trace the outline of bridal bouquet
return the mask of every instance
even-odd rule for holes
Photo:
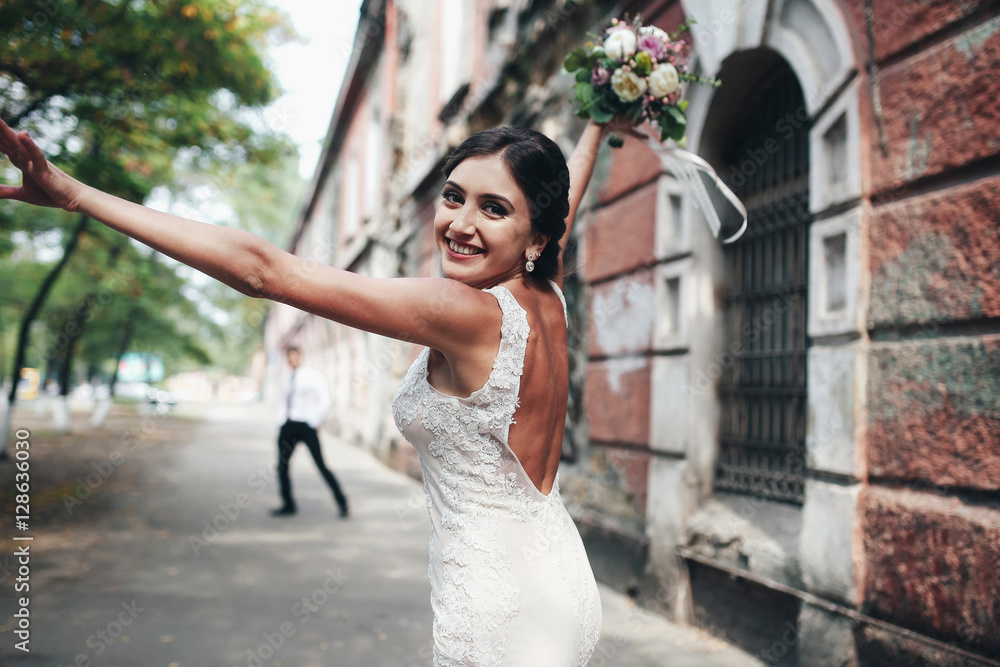
[[[577,72],[573,96],[581,104],[575,115],[584,118],[590,118],[599,123],[606,123],[616,116],[628,117],[635,126],[649,119],[659,128],[661,142],[670,139],[682,143],[686,130],[686,100],[681,100],[681,81],[692,81],[718,86],[719,81],[687,73],[689,47],[678,37],[690,28],[687,22],[671,35],[654,26],[644,25],[637,15],[631,23],[615,18],[606,30],[591,42],[570,52],[562,63],[567,72]],[[622,146],[621,137],[613,135],[608,140],[614,146]]]
[[[606,124],[617,116],[636,126],[648,121],[659,130],[659,139],[642,130],[638,134],[647,136],[647,143],[659,156],[664,167],[677,177],[703,213],[713,235],[718,239],[724,227],[724,219],[733,219],[733,215],[725,210],[729,206],[740,224],[739,230],[723,239],[723,243],[732,243],[741,237],[748,227],[747,211],[742,202],[723,182],[709,163],[684,149],[687,124],[687,100],[682,100],[681,82],[705,83],[717,87],[720,81],[688,73],[689,47],[678,37],[690,28],[691,20],[670,34],[654,26],[644,25],[638,15],[631,22],[613,19],[611,25],[592,41],[568,54],[563,62],[566,72],[575,73],[576,82],[571,99],[581,103],[575,115]],[[613,133],[608,143],[618,148],[624,144],[623,138]],[[715,205],[710,188],[721,195],[728,204]],[[673,139],[677,146],[665,146],[666,139]]]

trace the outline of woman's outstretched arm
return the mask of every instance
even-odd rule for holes
[[[569,200],[569,212],[565,220],[566,224],[566,230],[559,242],[560,249],[558,270],[554,281],[561,287],[563,283],[563,268],[564,252],[570,236],[578,211],[592,175],[598,151],[606,131],[606,126],[597,124],[593,120],[589,120],[573,152],[567,162],[570,180],[568,196]]]
[[[499,318],[494,297],[461,283],[444,279],[377,279],[314,263],[287,252],[248,232],[191,220],[144,207],[82,184],[52,165],[26,133],[17,134],[0,119],[0,149],[23,174],[22,186],[0,186],[0,197],[82,213],[216,279],[246,295],[275,300],[359,329],[433,347],[448,356],[465,354],[485,337],[496,333],[489,327],[481,327],[482,316]]]
[[[647,135],[637,132],[627,118],[616,117],[607,124],[599,124],[589,120],[567,163],[570,175],[569,200],[570,207],[566,220],[566,232],[560,240],[560,266],[557,280],[561,286],[562,274],[562,253],[568,242],[577,214],[590,181],[603,138],[610,132],[621,134],[628,134],[644,141],[648,139]]]
[[[607,125],[600,125],[589,119],[587,124],[573,152],[567,162],[570,176],[569,199],[569,213],[566,219],[567,229],[560,242],[561,249],[564,249],[569,237],[585,192],[587,188],[592,175],[597,155],[606,132]]]

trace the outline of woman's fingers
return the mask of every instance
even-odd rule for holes
[[[23,172],[32,170],[36,173],[47,171],[48,163],[42,151],[25,131],[17,133],[0,119],[0,150],[7,155],[11,163]]]
[[[26,153],[35,173],[48,171],[48,162],[41,150],[30,137],[26,132],[22,132],[18,137],[20,144]]]
[[[0,150],[11,159],[13,163],[20,149],[19,144],[16,139],[16,136],[9,126],[0,119]]]
[[[17,136],[9,128],[5,128],[10,132],[10,136],[4,135],[3,143],[0,145],[0,149],[8,158],[12,164],[23,172],[27,170],[28,166],[28,161],[23,147],[17,139]]]
[[[0,199],[20,199],[21,188],[16,186],[0,185]]]
[[[8,125],[0,118],[0,152],[3,152],[10,160],[13,165],[23,172],[25,171],[24,161],[22,155],[21,147],[16,135]],[[16,199],[20,200],[23,196],[23,186],[18,186],[0,185],[0,199]]]
[[[22,184],[18,186],[0,185],[0,198],[17,200],[36,205],[50,207],[62,207],[71,202],[70,187],[64,179],[60,178],[61,172],[50,164],[41,150],[26,132],[17,133],[0,119],[0,150],[7,155],[13,165],[22,172]]]

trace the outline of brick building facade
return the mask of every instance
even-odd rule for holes
[[[296,223],[289,250],[317,261],[379,277],[440,275],[430,224],[442,180],[437,170],[450,149],[475,131],[503,124],[534,126],[570,152],[582,128],[567,101],[570,77],[559,73],[562,56],[615,11],[635,13],[668,30],[692,16],[699,72],[723,79],[722,88],[690,88],[688,147],[710,161],[751,209],[751,229],[739,243],[723,247],[712,238],[693,203],[650,149],[630,139],[621,150],[603,149],[572,240],[565,289],[571,310],[571,401],[561,480],[599,578],[680,621],[706,626],[752,650],[770,665],[978,665],[1000,660],[1000,176],[1000,2],[930,0],[678,0],[620,3],[529,0],[368,0],[320,164]],[[329,376],[335,403],[330,426],[392,466],[420,476],[415,454],[391,423],[390,398],[417,349],[276,306],[266,326],[272,378],[279,368],[281,346],[294,342]]]

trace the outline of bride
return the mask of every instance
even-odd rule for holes
[[[425,346],[405,377],[392,403],[396,425],[419,452],[431,521],[430,571],[435,666],[586,665],[599,638],[602,615],[596,583],[579,534],[559,497],[558,472],[568,394],[568,364],[565,302],[562,295],[562,251],[593,170],[594,160],[607,127],[589,121],[568,163],[555,143],[533,130],[506,127],[480,132],[459,145],[447,161],[433,228],[445,278],[378,279],[310,263],[246,232],[158,212],[82,184],[51,164],[26,133],[16,133],[0,120],[0,149],[23,174],[21,186],[0,186],[0,197],[85,214],[250,296],[275,300],[346,325]]]

